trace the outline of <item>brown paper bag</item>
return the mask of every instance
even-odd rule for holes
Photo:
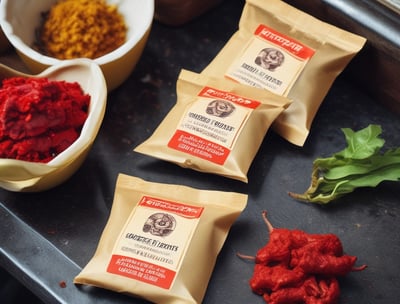
[[[225,241],[231,226],[247,204],[247,195],[241,193],[200,190],[185,186],[148,182],[136,177],[120,174],[117,181],[111,213],[93,257],[76,277],[73,283],[95,286],[142,298],[155,303],[193,304],[202,302],[209,281],[218,255]]]
[[[292,105],[279,116],[273,125],[274,130],[290,142],[299,146],[303,145],[309,133],[311,125],[319,107],[335,79],[363,46],[366,39],[323,22],[279,0],[247,0],[239,24],[239,29],[230,39],[211,63],[201,73],[206,75],[222,77],[251,86],[265,89],[289,98],[293,101]]]
[[[135,148],[134,151],[175,163],[180,166],[203,172],[216,174],[246,182],[248,181],[247,174],[249,168],[269,128],[278,115],[290,104],[290,100],[265,90],[255,90],[251,87],[224,79],[218,79],[184,70],[180,73],[177,83],[177,102],[159,126],[147,140]]]

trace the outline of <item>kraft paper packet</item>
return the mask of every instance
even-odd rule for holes
[[[294,103],[278,117],[272,127],[277,133],[290,142],[299,146],[303,146],[308,136],[314,118],[318,109],[335,79],[344,69],[351,60],[361,49],[365,43],[366,39],[321,21],[279,0],[247,0],[241,15],[238,29],[212,61],[201,73],[207,75],[223,77],[255,87],[259,87],[290,98]]]
[[[136,177],[120,174],[117,180],[113,203],[110,216],[103,232],[94,256],[76,277],[74,283],[94,286],[145,299],[154,303],[170,304],[184,304],[201,303],[204,296],[219,253],[225,241],[231,226],[247,205],[247,195],[238,193],[195,189],[186,186],[149,182]]]
[[[237,83],[221,78],[214,78],[185,70],[182,70],[177,81],[177,102],[151,136],[141,144],[136,147],[134,151],[177,164],[182,167],[204,172],[216,174],[246,182],[248,181],[247,172],[265,136],[273,121],[291,102],[288,98],[274,94],[265,90],[255,90],[249,86]]]

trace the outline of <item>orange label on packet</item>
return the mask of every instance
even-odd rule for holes
[[[292,38],[264,25],[259,25],[254,32],[253,36],[234,61],[226,73],[225,76],[241,83],[261,88],[266,89],[280,95],[286,96],[308,61],[314,55],[315,50]]]
[[[253,109],[258,107],[260,105],[260,101],[254,100],[234,94],[233,93],[209,87],[206,87],[197,95],[200,96],[212,98],[217,98],[232,102],[238,105]],[[221,112],[224,109],[220,109]]]
[[[145,195],[139,203],[140,206],[162,210],[169,212],[173,212],[187,218],[200,218],[201,214],[204,209],[203,207],[194,206],[190,206],[186,204],[182,204],[161,199],[154,198],[146,196]]]
[[[209,87],[205,87],[198,95],[198,98],[188,107],[181,120],[176,131],[168,143],[168,147],[221,165],[225,162],[237,139],[252,111],[260,105],[259,101],[253,100],[224,91]]]
[[[196,228],[204,208],[200,207],[166,200],[159,198],[147,196],[143,196],[137,206],[132,212],[114,247],[111,259],[106,270],[111,273],[123,276],[166,289],[170,288],[179,269],[189,243]]]
[[[132,258],[128,256],[122,255],[112,255],[112,257],[107,270],[108,272],[124,276],[133,279],[141,281],[149,284],[156,285],[167,290],[171,285],[175,276],[176,272],[164,267],[155,264],[142,261],[144,260]]]
[[[222,146],[198,136],[192,134],[181,130],[177,130],[174,134],[169,143],[168,146],[175,149],[192,155],[215,163],[220,165],[224,164],[224,163],[230,152],[230,150],[225,148]]]
[[[315,52],[314,50],[308,47],[302,43],[286,35],[282,34],[275,30],[264,25],[259,25],[254,34],[261,38],[274,44],[284,49],[293,55],[305,60],[311,58]]]

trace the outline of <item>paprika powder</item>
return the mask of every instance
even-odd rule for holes
[[[262,296],[265,301],[270,304],[293,303],[316,304],[329,304],[338,302],[340,291],[337,277],[346,275],[350,272],[363,270],[368,266],[364,265],[357,267],[355,265],[357,258],[343,253],[343,247],[339,238],[333,234],[310,234],[300,230],[292,230],[281,228],[274,228],[268,220],[264,210],[263,217],[268,227],[270,234],[269,242],[257,252],[254,257],[237,254],[242,258],[254,260],[255,264],[253,275],[249,282],[253,292]]]
[[[82,127],[87,118],[91,95],[85,94],[77,82],[51,81],[46,78],[13,77],[3,80],[0,90],[0,157],[36,162],[46,163],[69,147],[79,136]]]

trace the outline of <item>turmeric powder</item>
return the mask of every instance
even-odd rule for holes
[[[45,54],[60,59],[69,59],[81,57],[93,59],[104,55],[114,50],[120,46],[125,42],[127,29],[123,17],[118,11],[116,5],[109,5],[103,0],[58,0],[44,16],[42,27],[39,32],[39,46]]]

